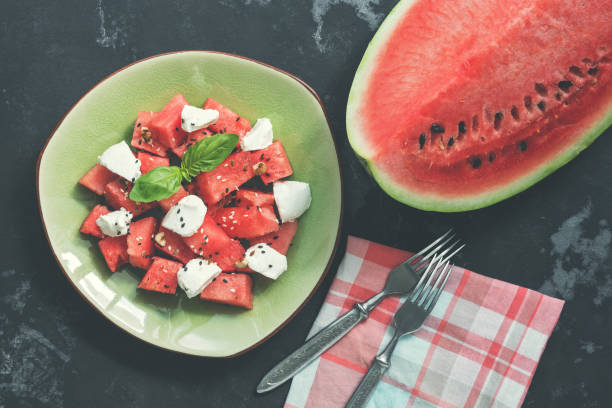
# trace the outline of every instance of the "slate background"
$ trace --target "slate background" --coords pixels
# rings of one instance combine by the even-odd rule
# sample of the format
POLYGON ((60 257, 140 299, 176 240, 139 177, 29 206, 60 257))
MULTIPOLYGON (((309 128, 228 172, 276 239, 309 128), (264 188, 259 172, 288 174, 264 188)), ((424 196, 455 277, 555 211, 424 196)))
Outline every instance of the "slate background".
POLYGON ((612 131, 606 131, 587 151, 549 178, 520 195, 485 210, 459 214, 430 214, 400 205, 382 193, 361 168, 347 144, 344 123, 345 105, 353 73, 373 32, 395 3, 391 0, 323 0, 301 1, 274 0, 164 1, 56 1, 27 0, 0 3, 0 120, 2 124, 0 174, 2 233, 0 237, 0 407, 160 407, 172 406, 281 407, 289 386, 263 396, 255 396, 254 389, 262 374, 281 358, 301 344, 321 304, 334 271, 299 315, 264 345, 232 361, 194 358, 158 350, 122 333, 87 305, 68 283, 53 260, 41 229, 34 188, 35 160, 51 130, 78 98, 105 76, 131 62, 158 53, 183 49, 221 50, 252 57, 294 73, 313 86, 325 101, 339 145, 346 188, 344 232, 406 249, 417 249, 435 234, 452 225, 469 243, 458 262, 475 271, 562 297, 568 301, 558 327, 550 341, 525 402, 524 407, 607 407, 612 405, 609 389, 612 281, 609 257, 612 234, 610 230, 612 131))

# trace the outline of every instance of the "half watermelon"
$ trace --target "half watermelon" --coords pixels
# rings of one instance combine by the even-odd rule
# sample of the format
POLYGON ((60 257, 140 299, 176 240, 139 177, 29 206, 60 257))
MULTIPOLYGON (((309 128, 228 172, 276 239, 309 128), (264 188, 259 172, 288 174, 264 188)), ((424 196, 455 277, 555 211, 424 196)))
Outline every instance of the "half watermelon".
POLYGON ((355 75, 347 106, 347 131, 352 147, 384 190, 397 200, 421 209, 450 212, 474 209, 490 205, 526 189, 575 157, 612 123, 612 0, 593 1, 519 0, 481 0, 475 10, 473 3, 464 0, 433 2, 422 0, 401 0, 385 20, 371 42, 355 75))

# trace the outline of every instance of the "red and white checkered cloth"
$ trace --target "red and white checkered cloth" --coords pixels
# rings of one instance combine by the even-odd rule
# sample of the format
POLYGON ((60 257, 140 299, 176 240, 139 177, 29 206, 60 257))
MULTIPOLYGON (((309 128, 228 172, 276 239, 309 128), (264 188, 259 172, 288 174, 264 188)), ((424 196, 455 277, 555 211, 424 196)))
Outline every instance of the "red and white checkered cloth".
MULTIPOLYGON (((490 278, 456 267, 453 272, 440 299, 422 329, 401 339, 393 355, 390 368, 370 399, 368 407, 517 407, 521 405, 548 339, 560 315, 564 302, 525 288, 490 278)), ((350 333, 294 378, 284 408, 320 408, 343 407, 376 355, 392 336, 391 317, 400 305, 399 299, 391 297, 384 300, 370 315, 369 319, 355 327, 350 333)), ((355 302, 361 302, 382 289, 389 270, 409 257, 410 253, 349 236, 347 251, 322 308, 311 330, 312 335, 352 307, 355 302)))

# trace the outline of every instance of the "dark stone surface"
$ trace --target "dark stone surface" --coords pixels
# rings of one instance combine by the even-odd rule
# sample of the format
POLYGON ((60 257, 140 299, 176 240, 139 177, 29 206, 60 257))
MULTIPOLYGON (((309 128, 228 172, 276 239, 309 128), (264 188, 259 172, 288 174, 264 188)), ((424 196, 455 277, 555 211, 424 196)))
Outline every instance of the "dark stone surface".
POLYGON ((295 1, 280 0, 158 1, 43 1, 0 2, 0 117, 3 128, 0 144, 5 159, 0 161, 2 232, 0 244, 0 407, 165 407, 169 406, 254 407, 281 406, 289 386, 263 396, 254 396, 255 386, 264 372, 302 342, 320 306, 333 272, 301 313, 267 343, 241 357, 229 360, 193 358, 155 349, 121 332, 88 306, 71 287, 54 262, 41 229, 35 197, 34 174, 35 159, 50 131, 80 96, 108 74, 137 59, 172 50, 187 49, 223 50, 255 58, 292 72, 313 86, 325 101, 338 140, 346 187, 345 232, 406 249, 415 249, 451 225, 470 243, 457 262, 478 272, 565 298, 568 302, 560 322, 544 354, 524 406, 529 407, 611 407, 609 387, 612 288, 610 260, 610 229, 612 132, 608 130, 588 150, 552 176, 527 191, 491 208, 463 214, 435 214, 417 211, 391 200, 367 177, 348 147, 344 127, 345 105, 353 73, 374 30, 395 2, 391 0, 329 0, 295 1))

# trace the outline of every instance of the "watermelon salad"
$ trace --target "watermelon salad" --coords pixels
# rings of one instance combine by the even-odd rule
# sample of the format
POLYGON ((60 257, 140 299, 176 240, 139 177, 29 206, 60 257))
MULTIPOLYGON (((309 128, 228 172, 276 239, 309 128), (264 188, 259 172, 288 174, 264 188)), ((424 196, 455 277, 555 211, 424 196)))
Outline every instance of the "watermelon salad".
POLYGON ((108 147, 98 158, 98 162, 78 182, 102 198, 102 202, 94 206, 83 222, 80 232, 95 239, 110 271, 115 272, 124 264, 146 271, 137 287, 143 290, 175 295, 179 287, 186 296, 251 309, 253 305, 253 274, 259 274, 268 279, 276 279, 287 270, 287 253, 298 226, 297 219, 310 207, 311 197, 309 184, 285 179, 294 173, 281 142, 274 139, 272 121, 260 117, 252 127, 249 121, 213 99, 207 99, 202 108, 190 105, 179 93, 159 112, 139 111, 129 145, 124 141, 108 147))

